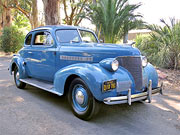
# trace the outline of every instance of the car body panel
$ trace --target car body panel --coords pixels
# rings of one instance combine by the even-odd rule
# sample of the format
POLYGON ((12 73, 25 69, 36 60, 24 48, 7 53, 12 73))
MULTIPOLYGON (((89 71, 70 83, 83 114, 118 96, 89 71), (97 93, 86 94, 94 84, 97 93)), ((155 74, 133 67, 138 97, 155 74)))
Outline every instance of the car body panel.
MULTIPOLYGON (((119 56, 134 57, 141 57, 141 54, 139 50, 129 45, 125 45, 105 44, 99 43, 98 38, 96 43, 86 43, 82 42, 74 43, 58 43, 55 32, 58 30, 74 29, 76 30, 80 29, 92 32, 92 31, 83 28, 71 26, 46 26, 44 27, 36 28, 29 33, 26 38, 31 34, 33 35, 30 46, 25 44, 24 43, 24 47, 20 50, 18 55, 14 56, 12 60, 9 69, 12 74, 13 69, 12 67, 14 63, 17 65, 20 71, 20 79, 30 77, 52 82, 54 86, 52 92, 62 95, 66 92, 65 85, 68 78, 73 75, 79 77, 86 83, 90 90, 93 95, 97 100, 102 101, 106 98, 110 97, 114 97, 128 94, 128 89, 131 89, 132 94, 136 94, 144 91, 148 87, 150 79, 152 82, 152 88, 156 88, 158 84, 158 76, 156 71, 154 67, 149 63, 146 67, 142 67, 143 89, 139 91, 135 89, 135 81, 133 77, 129 71, 123 67, 119 66, 118 71, 110 71, 103 67, 103 65, 99 63, 104 59, 110 58, 114 59, 119 56), (51 35, 54 41, 54 44, 50 46, 43 46, 33 45, 34 38, 35 34, 40 31, 48 31, 51 35), (112 80, 117 80, 117 88, 106 92, 103 91, 103 82, 112 80)), ((93 35, 97 38, 95 34, 93 35)))
MULTIPOLYGON (((57 72, 56 72, 55 76, 54 85, 55 91, 60 92, 58 93, 64 94, 65 89, 64 89, 67 78, 72 75, 75 75, 83 79, 87 85, 90 89, 93 95, 97 100, 102 101, 103 101, 103 99, 110 96, 113 97, 120 95, 120 94, 125 95, 127 94, 127 90, 125 91, 117 92, 117 89, 111 90, 113 91, 103 92, 102 87, 102 83, 109 80, 117 80, 117 83, 121 82, 121 85, 124 81, 125 83, 129 82, 131 85, 130 87, 132 91, 132 94, 138 93, 140 92, 135 91, 135 85, 133 77, 131 75, 125 68, 121 67, 115 72, 111 72, 105 69, 101 66, 99 64, 79 63, 80 64, 75 64, 65 67, 57 72)), ((156 72, 151 65, 152 64, 148 64, 147 67, 143 73, 143 76, 145 76, 145 81, 146 79, 144 86, 148 86, 149 81, 147 80, 153 79, 152 86, 152 88, 156 88, 157 86, 157 80, 156 78, 158 77, 156 72), (151 75, 148 79, 147 77, 150 73, 151 75)))
POLYGON ((24 78, 28 77, 26 69, 24 63, 24 59, 19 55, 14 55, 13 58, 10 63, 9 67, 9 71, 12 76, 12 72, 14 71, 14 66, 16 65, 18 67, 20 75, 20 78, 24 78))

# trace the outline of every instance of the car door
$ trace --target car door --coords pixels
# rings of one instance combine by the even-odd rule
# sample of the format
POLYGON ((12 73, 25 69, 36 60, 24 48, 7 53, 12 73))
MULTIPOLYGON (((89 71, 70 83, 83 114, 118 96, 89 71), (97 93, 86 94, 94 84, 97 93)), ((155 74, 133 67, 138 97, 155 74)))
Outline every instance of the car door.
POLYGON ((31 49, 29 49, 27 53, 28 53, 29 58, 27 63, 28 69, 30 73, 31 77, 35 78, 49 81, 53 81, 55 70, 55 64, 56 50, 56 46, 52 36, 50 32, 46 30, 41 30, 39 31, 34 31, 33 36, 32 45, 31 49))

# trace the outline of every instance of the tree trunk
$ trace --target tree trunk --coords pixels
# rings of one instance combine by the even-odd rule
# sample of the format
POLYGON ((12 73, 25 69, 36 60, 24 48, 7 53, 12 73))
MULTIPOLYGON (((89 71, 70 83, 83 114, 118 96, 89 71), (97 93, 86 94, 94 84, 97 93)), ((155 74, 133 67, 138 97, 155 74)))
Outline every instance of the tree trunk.
POLYGON ((93 0, 93 4, 97 4, 97 0, 93 0))
POLYGON ((179 66, 179 54, 177 53, 175 54, 174 63, 174 70, 177 70, 179 66))
POLYGON ((128 41, 128 33, 126 33, 125 35, 124 33, 123 39, 123 43, 127 43, 128 41))
POLYGON ((3 26, 1 25, 3 24, 2 21, 2 13, 0 13, 0 34, 1 36, 1 31, 3 26))
POLYGON ((4 1, 0 0, 1 5, 0 5, 2 9, 2 12, 0 16, 1 17, 0 22, 0 26, 1 24, 0 29, 3 29, 5 27, 10 27, 12 23, 12 19, 11 10, 12 9, 8 8, 8 7, 7 3, 8 5, 7 1, 4 1))
POLYGON ((39 26, 38 14, 37 1, 38 0, 32 0, 32 14, 31 19, 32 17, 31 21, 32 19, 31 23, 32 21, 31 25, 32 29, 33 29, 39 26))
POLYGON ((44 5, 45 20, 45 24, 48 25, 56 25, 60 24, 60 4, 59 0, 42 0, 44 5))

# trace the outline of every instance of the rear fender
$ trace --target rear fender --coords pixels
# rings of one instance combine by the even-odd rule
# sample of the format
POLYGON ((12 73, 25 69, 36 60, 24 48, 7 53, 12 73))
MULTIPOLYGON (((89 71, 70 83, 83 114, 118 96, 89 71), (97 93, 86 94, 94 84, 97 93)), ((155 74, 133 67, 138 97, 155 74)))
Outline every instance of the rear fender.
POLYGON ((19 55, 14 55, 10 63, 9 67, 9 71, 12 76, 12 72, 14 71, 15 66, 17 66, 20 74, 20 78, 22 79, 27 77, 26 70, 25 71, 25 66, 23 58, 19 55))

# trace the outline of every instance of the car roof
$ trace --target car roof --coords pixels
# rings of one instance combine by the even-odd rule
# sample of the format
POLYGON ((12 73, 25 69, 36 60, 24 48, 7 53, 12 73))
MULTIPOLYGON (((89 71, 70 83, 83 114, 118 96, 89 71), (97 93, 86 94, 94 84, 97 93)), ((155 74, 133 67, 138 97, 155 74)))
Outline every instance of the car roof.
POLYGON ((46 25, 48 26, 44 26, 38 27, 30 31, 33 31, 45 29, 51 30, 64 29, 79 29, 84 30, 91 31, 91 30, 77 26, 63 25, 46 25))

